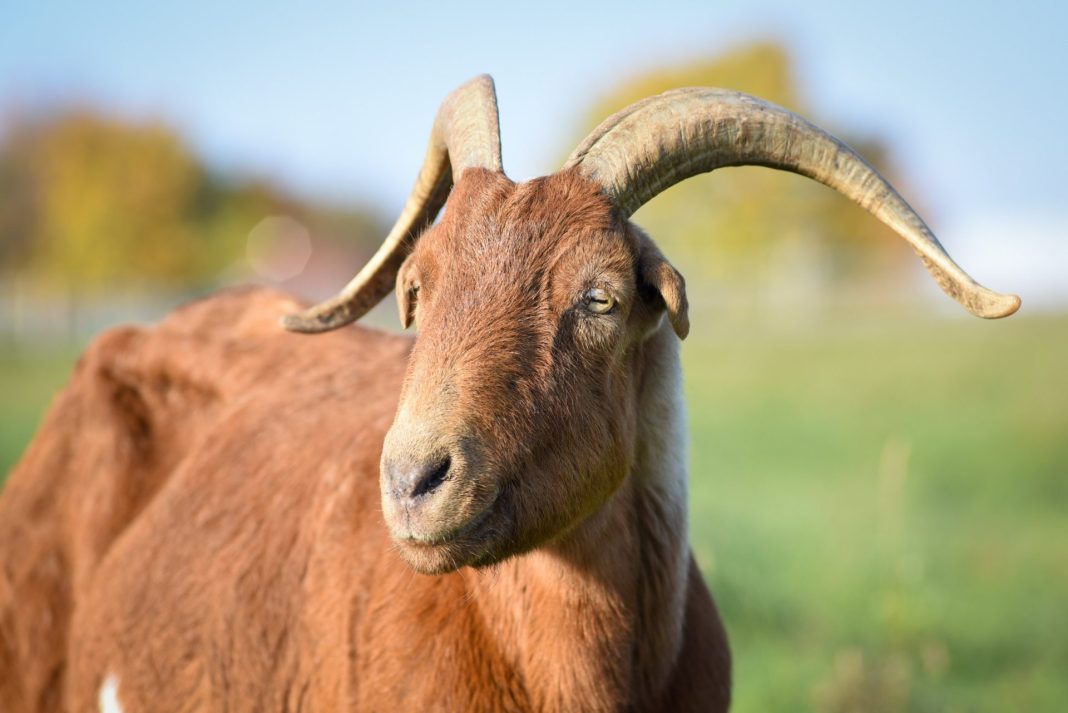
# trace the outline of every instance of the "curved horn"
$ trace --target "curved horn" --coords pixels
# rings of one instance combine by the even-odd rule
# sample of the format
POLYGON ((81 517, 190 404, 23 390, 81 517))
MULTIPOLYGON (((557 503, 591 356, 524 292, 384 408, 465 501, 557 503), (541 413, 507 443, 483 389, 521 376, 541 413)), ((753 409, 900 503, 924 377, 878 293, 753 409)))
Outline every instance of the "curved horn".
POLYGON ((480 75, 452 92, 440 106, 433 127, 423 165, 400 216, 376 253, 352 280, 334 297, 299 313, 286 315, 281 324, 291 331, 311 333, 333 330, 357 320, 392 291, 397 272, 420 234, 433 221, 444 204, 452 186, 466 169, 476 167, 501 172, 502 168, 497 104, 493 81, 489 75, 480 75))
POLYGON ((671 91, 636 103, 604 120, 572 154, 564 166, 600 183, 626 219, 657 194, 686 178, 727 166, 760 165, 801 174, 837 190, 867 210, 909 242, 943 290, 975 315, 991 319, 1012 315, 1020 306, 1018 296, 996 293, 976 283, 948 255, 925 223, 899 194, 871 165, 840 141, 792 112, 741 92, 713 88, 690 88, 671 91))

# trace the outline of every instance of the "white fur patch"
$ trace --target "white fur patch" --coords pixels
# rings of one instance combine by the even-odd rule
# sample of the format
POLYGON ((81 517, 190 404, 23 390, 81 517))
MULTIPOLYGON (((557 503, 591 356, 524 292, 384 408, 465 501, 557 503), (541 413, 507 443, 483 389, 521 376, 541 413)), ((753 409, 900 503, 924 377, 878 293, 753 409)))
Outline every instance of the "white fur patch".
POLYGON ((100 690, 98 698, 99 709, 100 713, 124 713, 118 697, 118 679, 114 674, 110 674, 105 680, 100 690))
POLYGON ((688 512, 687 426, 678 340, 668 322, 663 322, 658 330, 646 343, 645 381, 640 403, 639 440, 639 456, 635 475, 639 483, 645 486, 652 502, 657 505, 659 518, 669 535, 657 557, 662 574, 666 573, 670 576, 663 588, 650 594, 671 611, 668 620, 674 624, 671 633, 673 650, 660 653, 674 659, 682 640, 682 629, 688 585, 690 554, 688 512))

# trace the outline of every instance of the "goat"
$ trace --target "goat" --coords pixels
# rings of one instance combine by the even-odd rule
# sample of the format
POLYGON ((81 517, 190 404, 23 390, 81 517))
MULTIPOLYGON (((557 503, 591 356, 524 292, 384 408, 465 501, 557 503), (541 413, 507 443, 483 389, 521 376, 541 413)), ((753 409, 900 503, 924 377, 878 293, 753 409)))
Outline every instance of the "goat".
POLYGON ((179 309, 153 328, 118 328, 89 347, 0 497, 0 708, 4 711, 268 711, 367 710, 515 711, 726 710, 730 700, 730 657, 723 625, 690 551, 679 342, 689 331, 685 283, 649 237, 627 220, 638 207, 675 182, 723 166, 755 164, 801 173, 835 188, 887 223, 911 243, 945 291, 981 317, 1014 313, 1020 300, 979 287, 953 263, 918 216, 875 170, 839 141, 786 110, 737 92, 687 88, 644 100, 605 120, 556 174, 516 185, 502 172, 495 93, 484 75, 455 90, 439 109, 424 165, 400 218, 373 259, 337 297, 300 313, 294 299, 263 289, 232 290, 179 309), (395 288, 403 324, 418 323, 418 339, 361 328, 344 329, 395 288), (294 332, 330 332, 314 339, 279 329, 276 316, 288 312, 283 324, 294 332))

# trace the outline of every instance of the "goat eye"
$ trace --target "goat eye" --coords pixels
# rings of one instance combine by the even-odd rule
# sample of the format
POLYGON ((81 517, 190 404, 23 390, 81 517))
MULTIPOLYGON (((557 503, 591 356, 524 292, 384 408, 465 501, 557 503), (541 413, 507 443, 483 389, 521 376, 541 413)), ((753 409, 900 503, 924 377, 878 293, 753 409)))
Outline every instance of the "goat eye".
POLYGON ((615 307, 615 299, 607 291, 597 288, 593 288, 586 291, 583 297, 585 307, 591 312, 598 314, 607 314, 615 307))

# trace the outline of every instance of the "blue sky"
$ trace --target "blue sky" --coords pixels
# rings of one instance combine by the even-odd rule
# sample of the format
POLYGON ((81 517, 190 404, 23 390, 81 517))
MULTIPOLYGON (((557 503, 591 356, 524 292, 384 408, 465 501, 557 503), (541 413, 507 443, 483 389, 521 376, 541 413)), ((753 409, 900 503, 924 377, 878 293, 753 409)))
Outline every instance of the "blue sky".
POLYGON ((589 101, 638 70, 718 53, 752 39, 780 39, 793 51, 807 104, 818 118, 886 138, 897 164, 947 246, 982 282, 1046 301, 1068 297, 1068 143, 1064 136, 1068 103, 1068 3, 900 2, 709 2, 646 3, 508 2, 376 4, 323 2, 310 7, 240 0, 224 3, 145 4, 33 2, 6 9, 0 27, 0 106, 47 100, 86 100, 134 115, 162 115, 181 129, 212 164, 227 170, 260 172, 302 192, 377 202, 389 211, 400 206, 422 157, 425 138, 438 103, 456 84, 482 71, 495 75, 500 101, 505 168, 517 180, 553 171, 589 101))

